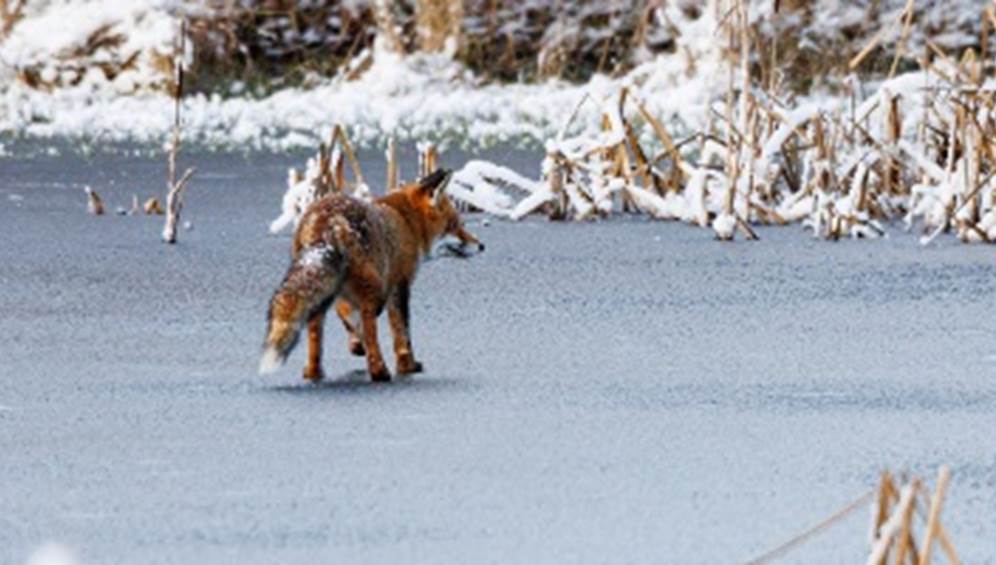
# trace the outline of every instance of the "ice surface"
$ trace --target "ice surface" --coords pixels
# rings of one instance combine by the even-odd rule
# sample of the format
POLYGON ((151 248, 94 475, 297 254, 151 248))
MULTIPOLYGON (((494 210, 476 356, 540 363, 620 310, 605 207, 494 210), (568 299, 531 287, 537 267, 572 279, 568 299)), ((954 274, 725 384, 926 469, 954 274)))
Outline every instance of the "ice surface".
MULTIPOLYGON (((996 272, 990 247, 962 245, 944 235, 928 250, 897 230, 873 247, 846 240, 831 245, 799 237, 798 228, 759 228, 763 244, 717 243, 710 232, 680 224, 626 219, 579 224, 530 219, 520 223, 466 219, 488 250, 469 261, 441 260, 424 264, 411 297, 414 349, 427 372, 383 387, 368 384, 362 360, 348 355, 339 323, 327 324, 325 385, 303 384, 301 345, 276 375, 257 376, 268 299, 287 268, 290 238, 264 230, 286 185, 286 171, 308 155, 190 156, 205 190, 191 190, 184 209, 199 225, 172 247, 159 243, 160 217, 89 217, 81 187, 90 183, 111 207, 163 192, 163 161, 120 157, 85 159, 64 155, 0 161, 0 192, 26 195, 20 206, 0 205, 0 381, 0 468, 0 563, 23 563, 43 540, 56 539, 78 552, 79 563, 210 564, 297 563, 742 563, 825 517, 871 487, 885 467, 933 477, 939 464, 949 463, 954 473, 943 522, 965 563, 982 563, 996 555, 996 468, 991 437, 996 425, 995 336, 996 272)), ((794 563, 861 563, 867 556, 866 519, 860 512, 788 555, 794 563)), ((536 156, 501 151, 478 156, 530 175, 536 156)), ((370 187, 383 186, 382 154, 361 155, 370 187)), ((449 151, 442 165, 457 169, 468 156, 449 151)), ((402 170, 414 171, 414 154, 402 155, 402 170)), ((380 340, 393 367, 386 327, 380 340)))

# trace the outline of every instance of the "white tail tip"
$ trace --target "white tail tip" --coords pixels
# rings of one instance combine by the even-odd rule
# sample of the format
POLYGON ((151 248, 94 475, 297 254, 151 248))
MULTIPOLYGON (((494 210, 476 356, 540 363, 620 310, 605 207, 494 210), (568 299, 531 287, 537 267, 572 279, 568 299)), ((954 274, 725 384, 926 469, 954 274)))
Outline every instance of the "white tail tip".
POLYGON ((267 347, 261 358, 259 366, 259 373, 262 375, 271 374, 277 371, 284 363, 284 359, 274 347, 267 347))

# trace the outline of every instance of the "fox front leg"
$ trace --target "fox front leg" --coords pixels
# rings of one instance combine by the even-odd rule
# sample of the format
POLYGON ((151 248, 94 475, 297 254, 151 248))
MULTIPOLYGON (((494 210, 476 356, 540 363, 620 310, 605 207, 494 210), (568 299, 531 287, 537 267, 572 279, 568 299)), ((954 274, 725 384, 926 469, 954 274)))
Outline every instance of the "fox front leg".
POLYGON ((325 312, 321 312, 314 315, 308 322, 308 358, 303 373, 303 378, 312 382, 317 382, 323 380, 325 376, 321 366, 323 331, 325 312))
POLYGON ((392 296, 388 305, 388 315, 393 336, 397 370, 399 374, 420 373, 423 369, 422 364, 415 360, 412 350, 409 326, 409 314, 410 284, 402 283, 397 288, 392 296))

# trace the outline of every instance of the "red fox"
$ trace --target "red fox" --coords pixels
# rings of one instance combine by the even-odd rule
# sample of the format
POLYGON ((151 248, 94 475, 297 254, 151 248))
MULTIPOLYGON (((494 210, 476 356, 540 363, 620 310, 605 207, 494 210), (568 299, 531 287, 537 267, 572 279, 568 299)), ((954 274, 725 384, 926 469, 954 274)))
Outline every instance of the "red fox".
POLYGON ((420 372, 423 366, 414 358, 409 332, 409 309, 410 289, 420 262, 431 250, 434 243, 444 235, 454 235, 460 246, 483 251, 484 245, 465 229, 457 211, 444 192, 452 173, 441 169, 415 183, 381 197, 370 204, 342 194, 329 195, 311 204, 302 217, 296 231, 292 247, 292 261, 282 283, 270 300, 267 333, 260 368, 260 373, 269 373, 280 367, 296 344, 303 324, 308 326, 308 357, 303 373, 305 379, 316 382, 324 377, 321 365, 323 322, 328 309, 333 303, 348 332, 350 352, 365 356, 372 381, 389 381, 391 377, 378 345, 377 318, 386 305, 393 334, 397 373, 404 374, 420 372))

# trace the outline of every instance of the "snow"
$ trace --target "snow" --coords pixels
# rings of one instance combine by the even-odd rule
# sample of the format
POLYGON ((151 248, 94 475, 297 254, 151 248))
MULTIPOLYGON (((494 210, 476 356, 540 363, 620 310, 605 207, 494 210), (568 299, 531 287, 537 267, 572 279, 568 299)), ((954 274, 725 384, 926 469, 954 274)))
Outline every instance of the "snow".
POLYGON ((725 240, 733 239, 733 237, 736 225, 736 219, 732 214, 726 213, 721 213, 715 218, 712 223, 713 230, 716 232, 718 238, 725 240))
POLYGON ((768 160, 781 151, 783 145, 792 134, 809 120, 821 112, 827 110, 832 110, 832 108, 827 108, 828 102, 821 103, 811 103, 802 105, 790 111, 787 116, 782 116, 782 124, 768 139, 765 143, 762 149, 762 159, 768 160))
POLYGON ((41 546, 31 553, 26 562, 26 565, 75 565, 77 561, 75 554, 70 548, 61 544, 50 542, 41 546))
POLYGON ((315 178, 312 172, 317 170, 317 164, 314 159, 310 159, 307 165, 307 174, 313 175, 300 180, 295 180, 293 169, 289 175, 289 185, 288 189, 282 198, 281 214, 270 223, 269 229, 270 233, 277 234, 292 225, 296 227, 298 222, 306 209, 315 199, 315 178))
MULTIPOLYGON (((647 104, 649 110, 677 134, 700 131, 709 121, 709 104, 726 89, 725 44, 715 36, 721 8, 712 0, 692 9, 684 2, 667 2, 655 10, 650 33, 666 36, 675 50, 654 55, 619 78, 597 75, 581 86, 553 80, 529 84, 486 84, 453 59, 452 49, 435 54, 400 55, 385 49, 381 40, 354 58, 354 67, 367 60, 373 64, 355 80, 313 77, 305 88, 287 87, 259 99, 247 96, 244 85, 235 84, 229 92, 242 96, 194 95, 185 100, 185 131, 204 144, 278 150, 314 146, 333 122, 347 124, 357 145, 381 144, 392 134, 399 140, 431 139, 478 147, 513 141, 540 142, 554 136, 585 94, 600 102, 625 86, 647 104)), ((196 9, 177 0, 51 0, 31 3, 27 16, 0 46, 0 131, 47 138, 66 136, 100 141, 157 142, 169 128, 171 102, 159 88, 169 77, 163 69, 177 39, 176 12, 196 9), (100 30, 123 41, 68 62, 58 56, 84 46, 93 33, 100 30), (53 90, 33 89, 14 79, 15 70, 27 70, 62 86, 53 90), (98 64, 111 63, 119 65, 136 53, 134 64, 111 78, 96 70, 98 64)), ((833 2, 812 7, 799 33, 804 43, 827 44, 841 41, 841 28, 864 34, 881 27, 896 28, 905 1, 862 2, 856 4, 833 2)), ((917 5, 919 19, 944 32, 933 39, 946 49, 957 49, 974 41, 979 8, 966 2, 953 9, 948 3, 932 0, 917 5)), ((770 4, 751 5, 750 21, 764 23, 766 30, 791 28, 803 21, 770 14, 770 4)), ((598 126, 598 104, 581 107, 575 132, 598 126)), ((506 33, 521 34, 529 19, 510 12, 506 33)), ((588 6, 566 19, 566 26, 603 11, 588 6)), ((814 107, 804 104, 787 118, 798 125, 814 107)), ((908 93, 920 79, 906 77, 912 84, 897 84, 893 92, 908 93)), ((910 39, 912 46, 923 46, 923 32, 917 27, 910 39)), ((772 156, 780 136, 774 136, 763 154, 772 156)), ((468 26, 486 25, 476 16, 468 15, 468 26)), ((645 131, 638 133, 644 141, 653 137, 645 131)), ((619 136, 618 124, 613 122, 612 135, 619 136)), ((556 36, 554 25, 545 31, 556 36)))
POLYGON ((0 43, 0 60, 8 67, 34 72, 46 83, 62 86, 77 85, 71 89, 76 97, 85 98, 87 94, 103 89, 112 94, 129 94, 136 90, 153 88, 164 78, 159 70, 172 56, 178 31, 176 20, 169 12, 179 6, 175 0, 152 0, 144 2, 129 0, 77 0, 44 2, 40 9, 14 26, 9 36, 0 43), (118 72, 112 79, 98 69, 98 65, 106 65, 118 72))
MULTIPOLYGON (((552 80, 534 84, 484 85, 446 52, 403 56, 378 48, 357 58, 372 57, 373 65, 356 80, 326 79, 309 88, 285 88, 260 99, 198 95, 186 97, 183 110, 186 134, 204 144, 252 148, 285 149, 314 146, 334 122, 349 125, 351 138, 359 145, 382 143, 392 134, 400 141, 417 139, 454 140, 473 146, 552 137, 586 93, 601 101, 624 85, 634 89, 656 115, 691 127, 704 122, 709 98, 721 86, 710 67, 720 62, 720 52, 707 31, 715 23, 708 14, 691 20, 680 9, 668 6, 668 18, 686 26, 676 43, 695 60, 696 76, 686 55, 657 57, 617 80, 599 75, 583 86, 552 80)), ((75 3, 54 3, 20 25, 0 49, 6 70, 44 65, 61 49, 81 43, 96 26, 109 23, 131 32, 120 52, 100 54, 107 59, 137 50, 143 55, 138 69, 122 73, 113 80, 88 74, 81 83, 47 92, 30 88, 13 79, 0 85, 0 131, 49 138, 69 136, 94 140, 156 142, 170 126, 171 102, 164 93, 148 89, 148 85, 165 78, 150 62, 171 50, 176 30, 169 15, 170 2, 135 3, 128 0, 89 0, 75 3), (49 43, 36 33, 78 13, 85 13, 81 23, 49 43)), ((598 124, 598 108, 585 107, 579 112, 582 128, 598 124)))
POLYGON ((324 267, 327 263, 330 256, 336 252, 334 248, 324 244, 307 248, 302 251, 297 261, 300 266, 307 267, 324 267))
POLYGON ((448 194, 479 209, 495 215, 517 218, 522 216, 513 209, 514 205, 510 191, 529 194, 524 202, 520 202, 518 206, 531 206, 532 202, 540 203, 550 196, 539 182, 529 179, 510 169, 480 160, 471 160, 455 173, 447 189, 448 194))

